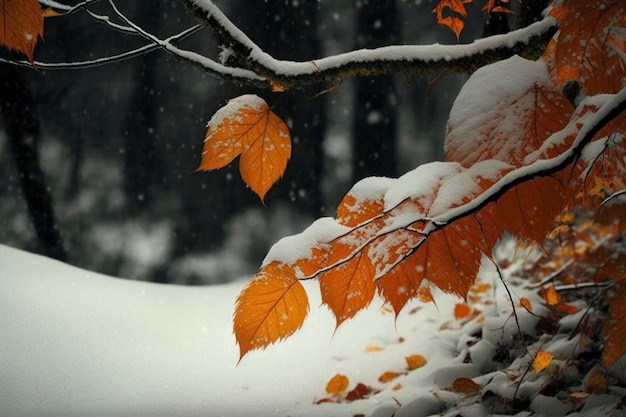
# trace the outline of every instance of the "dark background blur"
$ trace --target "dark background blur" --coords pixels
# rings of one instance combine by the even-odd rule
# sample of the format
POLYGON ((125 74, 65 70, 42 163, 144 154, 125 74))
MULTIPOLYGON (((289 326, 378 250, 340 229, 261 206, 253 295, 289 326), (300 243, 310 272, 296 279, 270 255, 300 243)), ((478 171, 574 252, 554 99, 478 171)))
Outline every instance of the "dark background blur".
MULTIPOLYGON (((141 57, 96 68, 76 70, 46 70, 3 66, 5 82, 15 76, 18 94, 5 89, 0 98, 5 104, 26 91, 26 114, 4 113, 0 121, 0 243, 59 258, 81 267, 126 278, 186 284, 222 283, 255 272, 270 245, 281 237, 301 230, 317 217, 334 214, 334 208, 356 180, 371 175, 397 176, 422 163, 441 158, 446 118, 455 95, 466 77, 421 78, 409 74, 343 81, 338 89, 313 99, 305 93, 278 94, 225 83, 158 50, 141 57), (208 119, 231 98, 248 93, 262 95, 292 130, 293 154, 284 177, 268 194, 265 207, 240 179, 237 159, 227 168, 208 173, 197 173, 208 119), (51 202, 52 214, 28 205, 30 188, 36 205, 51 202), (20 130, 29 134, 15 137, 15 119, 20 130), (33 227, 39 217, 45 233, 33 227), (24 162, 23 150, 31 151, 29 162, 24 162), (24 181, 24 176, 35 178, 36 186, 24 181)), ((295 0, 278 2, 231 0, 216 2, 227 16, 265 50, 278 59, 308 60, 354 49, 402 43, 420 44, 457 42, 451 31, 435 23, 434 1, 327 1, 295 0)), ((45 20, 45 39, 38 44, 34 59, 44 62, 84 61, 117 53, 142 45, 142 39, 111 30, 82 12, 45 20)), ((118 7, 136 23, 162 39, 197 23, 178 0, 148 0, 140 2, 119 2, 118 7)), ((219 51, 206 28, 182 42, 180 46, 216 58, 219 51)), ((481 35, 484 16, 474 7, 460 42, 468 42, 481 35)), ((108 13, 105 2, 92 8, 108 13)), ((0 57, 10 57, 8 51, 0 50, 0 57)))

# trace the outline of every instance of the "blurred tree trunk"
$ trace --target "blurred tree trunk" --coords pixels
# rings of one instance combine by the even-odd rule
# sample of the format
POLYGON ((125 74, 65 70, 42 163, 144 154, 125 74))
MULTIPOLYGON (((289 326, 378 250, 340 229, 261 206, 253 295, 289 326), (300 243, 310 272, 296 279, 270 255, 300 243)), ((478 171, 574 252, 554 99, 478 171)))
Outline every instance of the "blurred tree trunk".
MULTIPOLYGON (((155 134, 157 130, 158 112, 158 103, 155 96, 159 88, 157 80, 157 67, 158 55, 152 52, 137 59, 137 69, 133 75, 132 82, 133 91, 130 95, 130 108, 128 112, 125 133, 126 145, 125 154, 125 172, 124 183, 128 209, 132 213, 138 212, 150 206, 153 196, 153 185, 159 181, 160 174, 157 169, 157 155, 155 147, 155 134)), ((138 24, 143 27, 151 28, 157 26, 160 18, 162 1, 149 1, 150 6, 137 15, 139 19, 138 24)))
MULTIPOLYGON (((396 172, 396 138, 397 134, 396 95, 396 89, 393 76, 389 75, 372 78, 356 78, 355 107, 353 123, 353 181, 369 176, 394 176, 396 172)), ((366 0, 359 6, 357 14, 357 21, 356 48, 371 48, 399 43, 399 20, 395 2, 380 0, 366 0)))
POLYGON ((34 102, 26 82, 16 66, 0 64, 0 108, 11 150, 15 159, 23 192, 42 252, 47 256, 67 262, 67 254, 64 248, 55 217, 48 185, 40 165, 37 145, 39 133, 39 125, 35 110, 34 102))
POLYGON ((131 212, 136 212, 147 207, 151 204, 153 196, 153 184, 158 181, 158 177, 154 137, 157 127, 157 111, 154 94, 157 89, 155 69, 157 58, 156 54, 148 54, 140 60, 130 104, 130 109, 127 116, 127 127, 124 133, 126 137, 125 162, 125 191, 127 198, 127 206, 131 212))

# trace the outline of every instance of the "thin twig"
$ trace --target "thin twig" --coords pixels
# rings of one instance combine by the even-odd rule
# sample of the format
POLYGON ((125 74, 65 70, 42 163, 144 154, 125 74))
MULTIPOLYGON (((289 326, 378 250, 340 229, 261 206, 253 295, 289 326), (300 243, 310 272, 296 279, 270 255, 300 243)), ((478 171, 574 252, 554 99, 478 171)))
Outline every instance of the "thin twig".
MULTIPOLYGON (((113 63, 121 62, 127 60, 137 57, 161 48, 161 46, 156 44, 149 44, 132 50, 118 54, 86 61, 62 62, 54 63, 38 61, 34 61, 34 65, 39 69, 55 70, 84 69, 102 66, 113 63)), ((196 25, 166 39, 165 42, 173 43, 179 41, 204 28, 202 25, 196 25)), ((0 62, 12 64, 25 67, 33 67, 29 61, 19 60, 8 60, 0 58, 0 62)))
POLYGON ((570 259, 558 269, 547 276, 538 283, 530 284, 525 288, 529 289, 537 289, 554 280, 566 270, 570 266, 574 263, 574 259, 570 259))

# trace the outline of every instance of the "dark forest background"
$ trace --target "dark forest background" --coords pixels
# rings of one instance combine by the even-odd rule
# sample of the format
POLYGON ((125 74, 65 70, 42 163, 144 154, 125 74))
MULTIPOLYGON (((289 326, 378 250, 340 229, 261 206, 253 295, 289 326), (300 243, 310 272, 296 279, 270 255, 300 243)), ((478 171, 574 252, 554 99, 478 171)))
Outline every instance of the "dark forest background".
MULTIPOLYGON (((0 243, 55 257, 81 267, 126 278, 186 284, 222 283, 256 271, 269 246, 282 236, 299 232, 317 217, 334 214, 335 206, 356 180, 368 176, 397 176, 422 163, 441 158, 447 113, 466 76, 421 78, 409 74, 343 81, 338 89, 312 99, 317 91, 277 94, 222 82, 158 50, 140 57, 95 68, 76 70, 44 70, 1 64, 0 173, 0 243), (292 130, 293 154, 283 179, 267 194, 265 208, 239 177, 237 160, 227 168, 209 173, 194 172, 199 163, 208 119, 230 98, 249 93, 261 95, 292 130)), ((265 50, 279 59, 307 60, 355 49, 394 44, 456 43, 453 33, 435 22, 434 1, 326 1, 296 0, 275 2, 233 0, 217 2, 227 16, 265 50)), ((45 38, 36 48, 35 59, 44 62, 84 61, 117 53, 142 45, 142 39, 113 31, 80 12, 68 16, 45 19, 45 38)), ((119 7, 140 26, 163 38, 197 23, 178 0, 148 0, 140 2, 120 2, 119 7)), ((219 51, 205 29, 180 44, 215 58, 219 51)), ((470 25, 459 40, 466 43, 481 35, 485 21, 479 9, 472 9, 470 25)), ((106 10, 105 4, 97 4, 93 10, 106 10)), ((0 57, 11 57, 3 49, 0 57)))

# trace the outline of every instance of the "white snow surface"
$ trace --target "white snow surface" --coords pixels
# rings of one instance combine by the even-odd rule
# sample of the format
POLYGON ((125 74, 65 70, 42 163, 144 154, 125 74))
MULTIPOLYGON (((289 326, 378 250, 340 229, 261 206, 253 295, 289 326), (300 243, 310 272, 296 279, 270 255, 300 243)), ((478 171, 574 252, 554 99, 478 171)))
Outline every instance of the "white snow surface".
MULTIPOLYGON (((246 281, 207 287, 185 287, 124 280, 86 271, 0 244, 0 416, 7 417, 66 416, 96 417, 247 416, 351 417, 360 414, 370 417, 426 416, 447 409, 449 415, 488 415, 488 409, 480 401, 481 395, 466 396, 446 390, 458 376, 472 378, 484 388, 510 399, 516 387, 493 360, 498 344, 511 342, 518 331, 511 317, 511 305, 493 269, 484 268, 478 280, 493 285, 488 297, 496 302, 472 307, 482 310, 483 322, 477 319, 454 321, 452 311, 459 300, 436 292, 437 305, 416 303, 407 306, 394 324, 393 314, 378 301, 335 331, 333 316, 324 308, 312 308, 302 329, 282 343, 249 354, 238 364, 238 349, 230 327, 235 299, 246 281), (358 401, 316 404, 316 400, 329 397, 324 388, 331 377, 339 373, 348 376, 351 390, 359 381, 380 392, 358 401), (417 353, 427 358, 426 366, 407 372, 405 357, 417 353), (377 379, 385 371, 399 372, 403 375, 385 384, 377 379), (367 351, 367 347, 378 347, 380 351, 367 351)), ((534 396, 550 377, 530 375, 523 380, 518 395, 531 397, 534 416, 553 415, 564 408, 562 402, 534 396)), ((576 354, 580 342, 557 336, 552 339, 544 337, 527 349, 532 352, 540 348, 557 354, 576 354)), ((514 297, 528 297, 538 315, 546 313, 536 293, 512 283, 514 297)), ((585 412, 606 409, 620 399, 614 395, 606 395, 585 408, 585 412)), ((537 319, 522 309, 517 309, 522 331, 533 333, 537 319)), ((319 294, 312 282, 304 282, 313 306, 319 305, 319 294)), ((516 363, 524 369, 531 359, 523 353, 516 363)), ((503 272, 507 278, 518 262, 503 272)))

